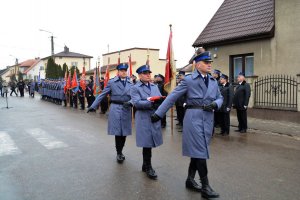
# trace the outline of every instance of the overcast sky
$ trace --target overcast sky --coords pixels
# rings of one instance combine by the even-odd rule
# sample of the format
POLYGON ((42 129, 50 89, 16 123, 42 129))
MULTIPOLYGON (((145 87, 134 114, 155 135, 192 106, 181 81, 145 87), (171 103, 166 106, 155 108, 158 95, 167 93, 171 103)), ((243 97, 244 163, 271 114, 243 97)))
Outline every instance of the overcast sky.
POLYGON ((6 66, 15 64, 15 58, 19 58, 19 62, 36 57, 45 57, 51 55, 50 33, 38 31, 40 28, 54 33, 54 54, 63 51, 64 44, 68 46, 70 51, 93 56, 92 63, 92 68, 94 67, 98 56, 108 52, 108 43, 110 52, 134 47, 151 48, 155 48, 160 49, 160 58, 165 58, 169 34, 169 24, 173 24, 173 45, 175 58, 177 61, 177 67, 181 67, 187 64, 194 51, 192 44, 220 6, 224 0, 188 0, 184 1, 164 0, 70 0, 10 0, 1 2, 0 11, 0 18, 1 22, 0 35, 0 69, 4 69, 6 66))

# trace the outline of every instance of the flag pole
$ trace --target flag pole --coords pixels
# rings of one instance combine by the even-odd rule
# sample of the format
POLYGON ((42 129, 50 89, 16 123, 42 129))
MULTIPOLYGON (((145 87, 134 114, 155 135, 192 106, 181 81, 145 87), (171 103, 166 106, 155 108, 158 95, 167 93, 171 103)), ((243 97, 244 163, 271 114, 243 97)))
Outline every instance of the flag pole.
MULTIPOLYGON (((173 136, 174 126, 173 118, 174 114, 174 106, 172 106, 171 109, 171 133, 173 136)), ((172 24, 168 25, 170 26, 170 34, 172 31, 172 24)), ((173 77, 174 79, 174 74, 173 77)))

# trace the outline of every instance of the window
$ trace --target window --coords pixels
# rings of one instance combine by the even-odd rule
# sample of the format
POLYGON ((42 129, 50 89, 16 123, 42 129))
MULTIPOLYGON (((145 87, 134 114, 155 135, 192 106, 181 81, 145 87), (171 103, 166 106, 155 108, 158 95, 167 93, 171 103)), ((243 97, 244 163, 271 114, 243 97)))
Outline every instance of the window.
POLYGON ((231 55, 230 58, 230 81, 232 82, 236 81, 236 79, 239 73, 241 72, 245 73, 245 76, 253 76, 254 74, 254 57, 253 53, 251 54, 235 55, 231 55))
POLYGON ((71 68, 73 66, 77 67, 78 63, 79 62, 71 62, 71 68))
POLYGON ((44 70, 44 66, 40 66, 39 70, 44 70))

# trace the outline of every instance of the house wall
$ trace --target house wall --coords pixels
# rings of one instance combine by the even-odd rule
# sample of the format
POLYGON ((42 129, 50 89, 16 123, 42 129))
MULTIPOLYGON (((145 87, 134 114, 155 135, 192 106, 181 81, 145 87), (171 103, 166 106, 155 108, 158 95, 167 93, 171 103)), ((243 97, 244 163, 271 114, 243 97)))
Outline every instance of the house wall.
POLYGON ((38 77, 40 71, 40 77, 41 79, 45 79, 45 60, 40 60, 32 69, 27 72, 26 78, 29 79, 34 79, 34 77, 38 77))
POLYGON ((218 56, 213 59, 213 68, 221 70, 224 74, 229 74, 229 56, 233 55, 250 53, 254 53, 254 75, 261 76, 272 74, 280 74, 295 75, 300 73, 300 39, 299 35, 300 31, 300 0, 288 0, 284 1, 280 0, 275 0, 275 37, 268 39, 263 39, 245 42, 207 48, 212 54, 216 54, 218 56))
POLYGON ((81 73, 84 65, 86 70, 90 70, 90 66, 91 64, 90 60, 92 59, 88 58, 83 58, 67 57, 54 57, 55 63, 61 65, 62 67, 65 62, 70 69, 72 66, 72 62, 77 62, 78 64, 77 63, 77 67, 81 73))
MULTIPOLYGON (((128 62, 129 60, 129 56, 131 53, 131 61, 134 62, 132 66, 132 73, 137 76, 136 69, 143 65, 145 65, 147 60, 147 56, 149 53, 149 62, 150 68, 152 72, 152 77, 156 74, 160 73, 160 74, 164 75, 165 74, 165 70, 166 60, 162 59, 159 59, 159 50, 136 49, 132 49, 130 50, 121 52, 120 55, 120 62, 128 62)), ((103 65, 107 65, 108 63, 108 58, 110 58, 110 64, 117 64, 118 62, 119 53, 117 51, 116 53, 110 54, 104 54, 102 58, 103 60, 103 65)), ((117 73, 116 70, 112 70, 111 72, 110 70, 110 78, 114 77, 117 73)))

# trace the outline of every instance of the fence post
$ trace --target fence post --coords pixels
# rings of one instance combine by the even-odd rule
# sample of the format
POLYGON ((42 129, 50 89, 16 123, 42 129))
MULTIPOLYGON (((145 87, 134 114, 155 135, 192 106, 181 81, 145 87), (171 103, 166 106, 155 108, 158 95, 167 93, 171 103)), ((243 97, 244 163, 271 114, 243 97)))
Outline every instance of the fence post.
POLYGON ((254 76, 256 75, 252 76, 248 76, 246 77, 246 81, 250 86, 251 91, 251 95, 249 101, 248 107, 251 108, 253 108, 254 104, 254 100, 255 96, 254 94, 255 86, 255 82, 258 78, 258 76, 254 76))
POLYGON ((300 109, 300 74, 297 74, 297 110, 299 113, 300 109))

